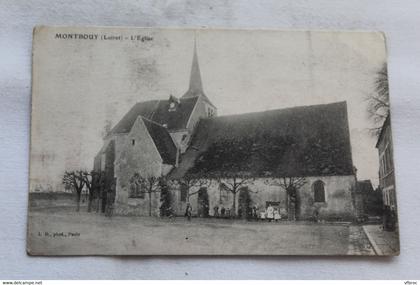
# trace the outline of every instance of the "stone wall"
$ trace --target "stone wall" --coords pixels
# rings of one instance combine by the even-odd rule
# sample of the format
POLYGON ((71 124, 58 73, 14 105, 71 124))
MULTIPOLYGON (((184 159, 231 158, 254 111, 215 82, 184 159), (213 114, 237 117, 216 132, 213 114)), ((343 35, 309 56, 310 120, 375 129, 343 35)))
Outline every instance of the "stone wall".
MULTIPOLYGON (((312 219, 315 212, 319 212, 319 219, 324 220, 353 220, 356 214, 354 204, 354 195, 356 179, 352 174, 348 176, 337 176, 307 177, 305 185, 298 190, 298 194, 300 205, 298 212, 298 217, 303 220, 312 219), (320 179, 325 185, 325 202, 314 202, 314 196, 313 183, 320 179)), ((284 190, 279 186, 275 185, 275 180, 271 179, 256 179, 252 184, 244 185, 250 189, 251 206, 256 206, 261 212, 266 206, 266 202, 274 202, 279 204, 280 211, 283 216, 287 215, 286 204, 286 195, 284 190)), ((211 216, 214 215, 214 206, 232 209, 233 199, 233 194, 220 189, 219 185, 216 181, 212 181, 211 185, 207 189, 209 197, 209 212, 211 216)), ((177 215, 183 215, 186 207, 186 202, 180 201, 180 190, 173 185, 172 190, 174 209, 177 215)), ((193 214, 196 215, 198 208, 198 194, 191 197, 189 201, 193 209, 193 214)), ((236 211, 238 211, 239 205, 239 192, 236 196, 236 211)), ((193 188, 191 192, 197 191, 197 188, 193 188)))
MULTIPOLYGON (((115 163, 115 175, 117 179, 116 198, 116 205, 115 214, 122 214, 148 215, 149 201, 149 195, 146 193, 143 198, 130 198, 130 180, 136 172, 144 177, 147 176, 161 177, 163 168, 161 156, 160 155, 141 118, 138 117, 126 139, 119 156, 115 163)), ((156 208, 159 208, 159 194, 152 194, 152 214, 156 215, 156 208)))

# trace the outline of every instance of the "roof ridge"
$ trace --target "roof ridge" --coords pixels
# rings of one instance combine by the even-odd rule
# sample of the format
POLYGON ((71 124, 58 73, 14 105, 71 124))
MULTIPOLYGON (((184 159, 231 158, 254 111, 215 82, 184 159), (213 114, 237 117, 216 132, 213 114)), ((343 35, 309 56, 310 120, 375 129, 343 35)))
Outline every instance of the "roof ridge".
POLYGON ((345 103, 345 104, 348 102, 344 101, 337 101, 339 102, 335 102, 323 104, 305 105, 289 107, 286 108, 272 109, 267 110, 250 112, 244 113, 225 115, 214 117, 204 118, 202 119, 209 120, 216 120, 220 118, 232 117, 245 115, 256 114, 268 113, 270 112, 281 111, 297 109, 326 106, 333 105, 337 105, 345 103))

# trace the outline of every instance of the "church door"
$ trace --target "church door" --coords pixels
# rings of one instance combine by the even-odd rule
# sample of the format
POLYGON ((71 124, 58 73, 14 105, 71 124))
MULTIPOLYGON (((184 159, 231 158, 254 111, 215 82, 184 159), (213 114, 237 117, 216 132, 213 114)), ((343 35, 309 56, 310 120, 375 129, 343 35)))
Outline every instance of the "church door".
POLYGON ((208 217, 209 215, 209 199, 207 189, 206 187, 201 187, 198 193, 197 208, 197 213, 198 217, 208 217))
POLYGON ((251 211, 250 204, 251 201, 248 188, 244 188, 240 190, 238 202, 238 217, 244 219, 251 216, 250 209, 251 211))
POLYGON ((300 212, 300 203, 299 194, 296 188, 292 186, 294 188, 288 189, 287 201, 288 217, 289 222, 290 221, 294 221, 299 220, 300 212))

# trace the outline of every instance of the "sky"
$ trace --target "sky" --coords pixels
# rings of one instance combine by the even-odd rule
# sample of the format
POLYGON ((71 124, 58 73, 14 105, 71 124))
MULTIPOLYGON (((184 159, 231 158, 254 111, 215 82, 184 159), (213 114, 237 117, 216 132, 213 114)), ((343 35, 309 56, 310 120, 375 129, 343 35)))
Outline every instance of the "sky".
POLYGON ((170 95, 181 97, 188 88, 194 43, 196 41, 204 92, 218 109, 218 115, 234 114, 342 101, 347 101, 353 162, 358 170, 358 179, 371 179, 374 184, 378 184, 378 155, 375 147, 376 139, 367 131, 372 125, 367 115, 367 97, 373 92, 376 73, 386 61, 386 48, 382 33, 356 32, 323 32, 256 30, 169 29, 103 28, 43 28, 36 30, 34 44, 32 100, 30 180, 32 189, 41 184, 45 190, 48 184, 55 190, 59 189, 63 170, 82 169, 92 169, 94 157, 102 145, 102 137, 107 121, 114 126, 136 102, 155 99, 168 99, 170 95), (98 39, 65 39, 56 37, 56 33, 98 35, 98 39), (124 40, 101 40, 101 35, 120 37, 124 40))

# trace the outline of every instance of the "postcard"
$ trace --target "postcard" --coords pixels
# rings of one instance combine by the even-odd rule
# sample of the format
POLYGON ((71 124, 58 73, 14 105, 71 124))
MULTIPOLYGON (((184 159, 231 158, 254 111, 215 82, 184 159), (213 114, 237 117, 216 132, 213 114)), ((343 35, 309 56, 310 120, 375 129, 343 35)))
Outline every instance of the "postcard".
POLYGON ((30 168, 27 249, 29 255, 392 255, 400 254, 385 37, 381 32, 248 30, 223 29, 66 27, 38 26, 34 29, 33 50, 30 168))

